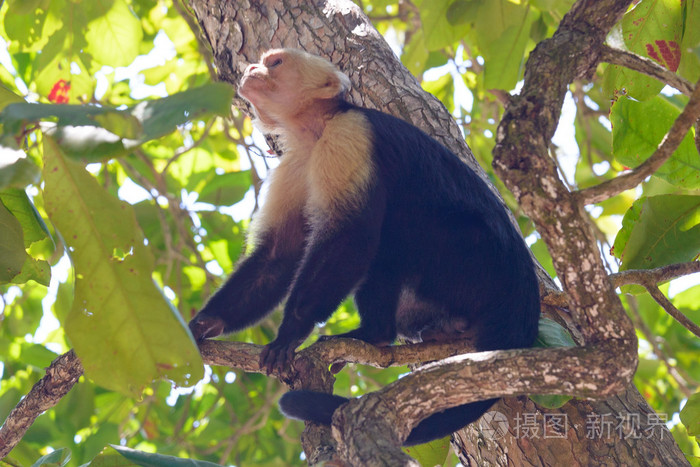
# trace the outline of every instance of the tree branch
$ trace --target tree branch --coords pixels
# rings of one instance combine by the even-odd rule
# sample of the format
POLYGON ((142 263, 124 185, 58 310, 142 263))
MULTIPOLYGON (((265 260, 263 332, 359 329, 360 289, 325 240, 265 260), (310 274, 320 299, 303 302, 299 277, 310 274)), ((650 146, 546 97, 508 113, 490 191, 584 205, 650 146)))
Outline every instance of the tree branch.
POLYGON ((613 48, 604 44, 601 49, 600 60, 614 65, 618 65, 647 75, 678 90, 682 93, 689 96, 692 94, 693 88, 692 83, 666 68, 662 66, 653 60, 621 49, 613 48))
POLYGON ((624 338, 630 340, 628 351, 637 353, 634 329, 609 281, 599 253, 595 236, 578 201, 561 181, 556 166, 549 155, 548 148, 557 125, 569 83, 590 75, 598 64, 600 51, 608 32, 626 11, 630 2, 626 0, 578 0, 564 17, 554 35, 538 44, 530 54, 526 66, 523 87, 519 95, 513 96, 498 128, 493 165, 495 171, 513 193, 523 209, 536 225, 551 254, 556 271, 565 291, 569 294, 572 315, 577 322, 578 330, 587 342, 624 338))
POLYGON ((0 429, 0 458, 6 456, 22 438, 37 417, 45 411, 56 405, 71 389, 83 373, 83 366, 72 349, 53 361, 47 370, 45 376, 35 384, 27 395, 17 405, 10 413, 0 429))
POLYGON ((609 341, 602 346, 515 350, 477 353, 457 356, 423 367, 380 390, 352 400, 337 410, 332 420, 339 437, 344 440, 342 457, 359 460, 364 465, 413 465, 399 447, 415 425, 433 413, 466 403, 497 397, 536 393, 570 395, 585 397, 603 398, 624 390, 634 372, 634 365, 624 362, 612 361, 609 356, 614 352, 620 354, 619 343, 609 341), (387 433, 393 433, 389 443, 387 433))
MULTIPOLYGON (((333 363, 346 362, 372 366, 378 368, 384 368, 435 361, 473 351, 473 347, 468 340, 458 340, 449 342, 409 344, 384 347, 377 347, 356 339, 339 338, 316 343, 298 352, 295 360, 311 359, 317 360, 326 368, 333 363)), ((261 373, 265 371, 259 366, 259 355, 264 346, 240 342, 206 340, 200 344, 200 352, 206 364, 224 366, 250 372, 261 373)), ((272 375, 280 378, 284 375, 274 373, 272 375)))
POLYGON ((683 140, 693 124, 700 118, 700 79, 696 84, 688 103, 671 127, 654 153, 636 168, 629 172, 595 186, 578 191, 576 195, 579 201, 585 205, 601 202, 626 190, 633 188, 655 172, 667 161, 683 140))

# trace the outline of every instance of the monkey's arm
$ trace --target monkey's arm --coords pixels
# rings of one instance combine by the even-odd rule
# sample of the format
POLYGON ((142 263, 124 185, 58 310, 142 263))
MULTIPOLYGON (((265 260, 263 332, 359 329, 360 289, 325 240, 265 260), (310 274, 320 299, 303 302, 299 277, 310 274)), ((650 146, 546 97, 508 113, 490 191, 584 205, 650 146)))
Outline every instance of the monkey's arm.
POLYGON ((331 233, 323 235, 315 233, 327 231, 328 225, 316 226, 302 261, 284 311, 284 317, 275 340, 266 346, 261 355, 261 364, 270 374, 275 368, 279 373, 292 362, 295 348, 300 345, 313 329, 314 324, 327 320, 340 303, 364 277, 376 253, 379 242, 385 204, 384 198, 375 193, 360 212, 333 226, 331 233))
POLYGON ((301 222, 288 222, 262 236, 260 243, 251 255, 243 261, 222 287, 211 298, 197 315, 190 321, 189 326, 196 340, 200 340, 243 329, 252 325, 266 316, 285 297, 294 276, 294 272, 303 254, 303 234, 301 222))

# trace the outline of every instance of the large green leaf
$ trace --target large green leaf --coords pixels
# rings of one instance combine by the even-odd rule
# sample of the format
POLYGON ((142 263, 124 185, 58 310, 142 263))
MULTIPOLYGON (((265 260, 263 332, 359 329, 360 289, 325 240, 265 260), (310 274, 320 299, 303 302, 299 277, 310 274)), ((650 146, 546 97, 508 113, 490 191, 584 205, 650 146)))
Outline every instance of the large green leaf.
MULTIPOLYGON (((614 104, 610 118, 613 128, 613 152, 616 159, 622 164, 629 167, 636 167, 652 155, 670 128, 680 112, 676 107, 665 99, 658 97, 644 102, 639 102, 626 98, 621 98, 614 104)), ((675 185, 690 189, 700 188, 700 157, 693 141, 694 130, 690 130, 672 156, 658 169, 655 175, 675 185)))
POLYGON ((620 270, 635 269, 647 269, 692 260, 700 254, 700 196, 662 195, 637 200, 623 218, 622 227, 615 240, 612 252, 621 260, 620 270))
POLYGON ((75 299, 64 327, 85 368, 86 375, 102 386, 138 397, 143 386, 160 377, 166 377, 181 385, 190 385, 201 378, 203 369, 198 349, 179 315, 162 295, 151 278, 154 260, 146 247, 131 206, 109 195, 83 167, 66 158, 52 139, 47 137, 44 143, 44 167, 46 211, 63 236, 71 254, 76 272, 75 299))

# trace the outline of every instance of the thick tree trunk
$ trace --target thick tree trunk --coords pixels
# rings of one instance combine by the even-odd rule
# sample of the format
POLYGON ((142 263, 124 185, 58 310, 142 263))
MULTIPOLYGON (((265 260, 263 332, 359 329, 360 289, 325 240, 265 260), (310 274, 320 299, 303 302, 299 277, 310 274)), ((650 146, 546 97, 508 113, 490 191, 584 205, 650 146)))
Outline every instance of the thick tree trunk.
MULTIPOLYGON (((439 101, 423 91, 361 11, 351 1, 314 1, 298 0, 268 1, 188 0, 206 40, 211 47, 219 78, 236 86, 247 64, 257 60, 262 52, 272 47, 296 47, 329 58, 349 75, 354 86, 350 97, 355 103, 394 114, 419 126, 459 155, 484 178, 484 173, 477 165, 454 120, 439 101)), ((542 410, 526 397, 506 398, 492 409, 503 416, 507 423, 507 433, 493 429, 506 427, 499 415, 492 423, 485 420, 454 435, 454 441, 464 465, 687 465, 686 460, 667 429, 634 387, 630 386, 622 395, 599 401, 574 400, 557 410, 542 410)), ((312 427, 306 431, 303 443, 309 463, 330 459, 334 453, 328 430, 312 427)), ((589 337, 588 330, 572 328, 572 333, 582 341, 581 336, 589 337)), ((546 287, 554 287, 548 276, 541 272, 540 277, 546 287)), ((548 116, 549 123, 555 126, 558 114, 548 116)), ((245 108, 245 101, 236 100, 235 104, 245 108)), ((566 313, 559 318, 570 319, 566 313)))

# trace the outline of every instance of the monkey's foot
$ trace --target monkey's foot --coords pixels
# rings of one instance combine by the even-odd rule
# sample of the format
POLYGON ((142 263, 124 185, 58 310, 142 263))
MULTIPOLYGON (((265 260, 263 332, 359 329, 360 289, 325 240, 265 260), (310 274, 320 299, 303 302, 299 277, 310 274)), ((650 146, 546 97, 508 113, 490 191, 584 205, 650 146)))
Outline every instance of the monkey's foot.
POLYGON ((268 375, 275 373, 286 381, 293 371, 293 366, 295 345, 275 340, 264 347, 260 355, 260 367, 268 375))

